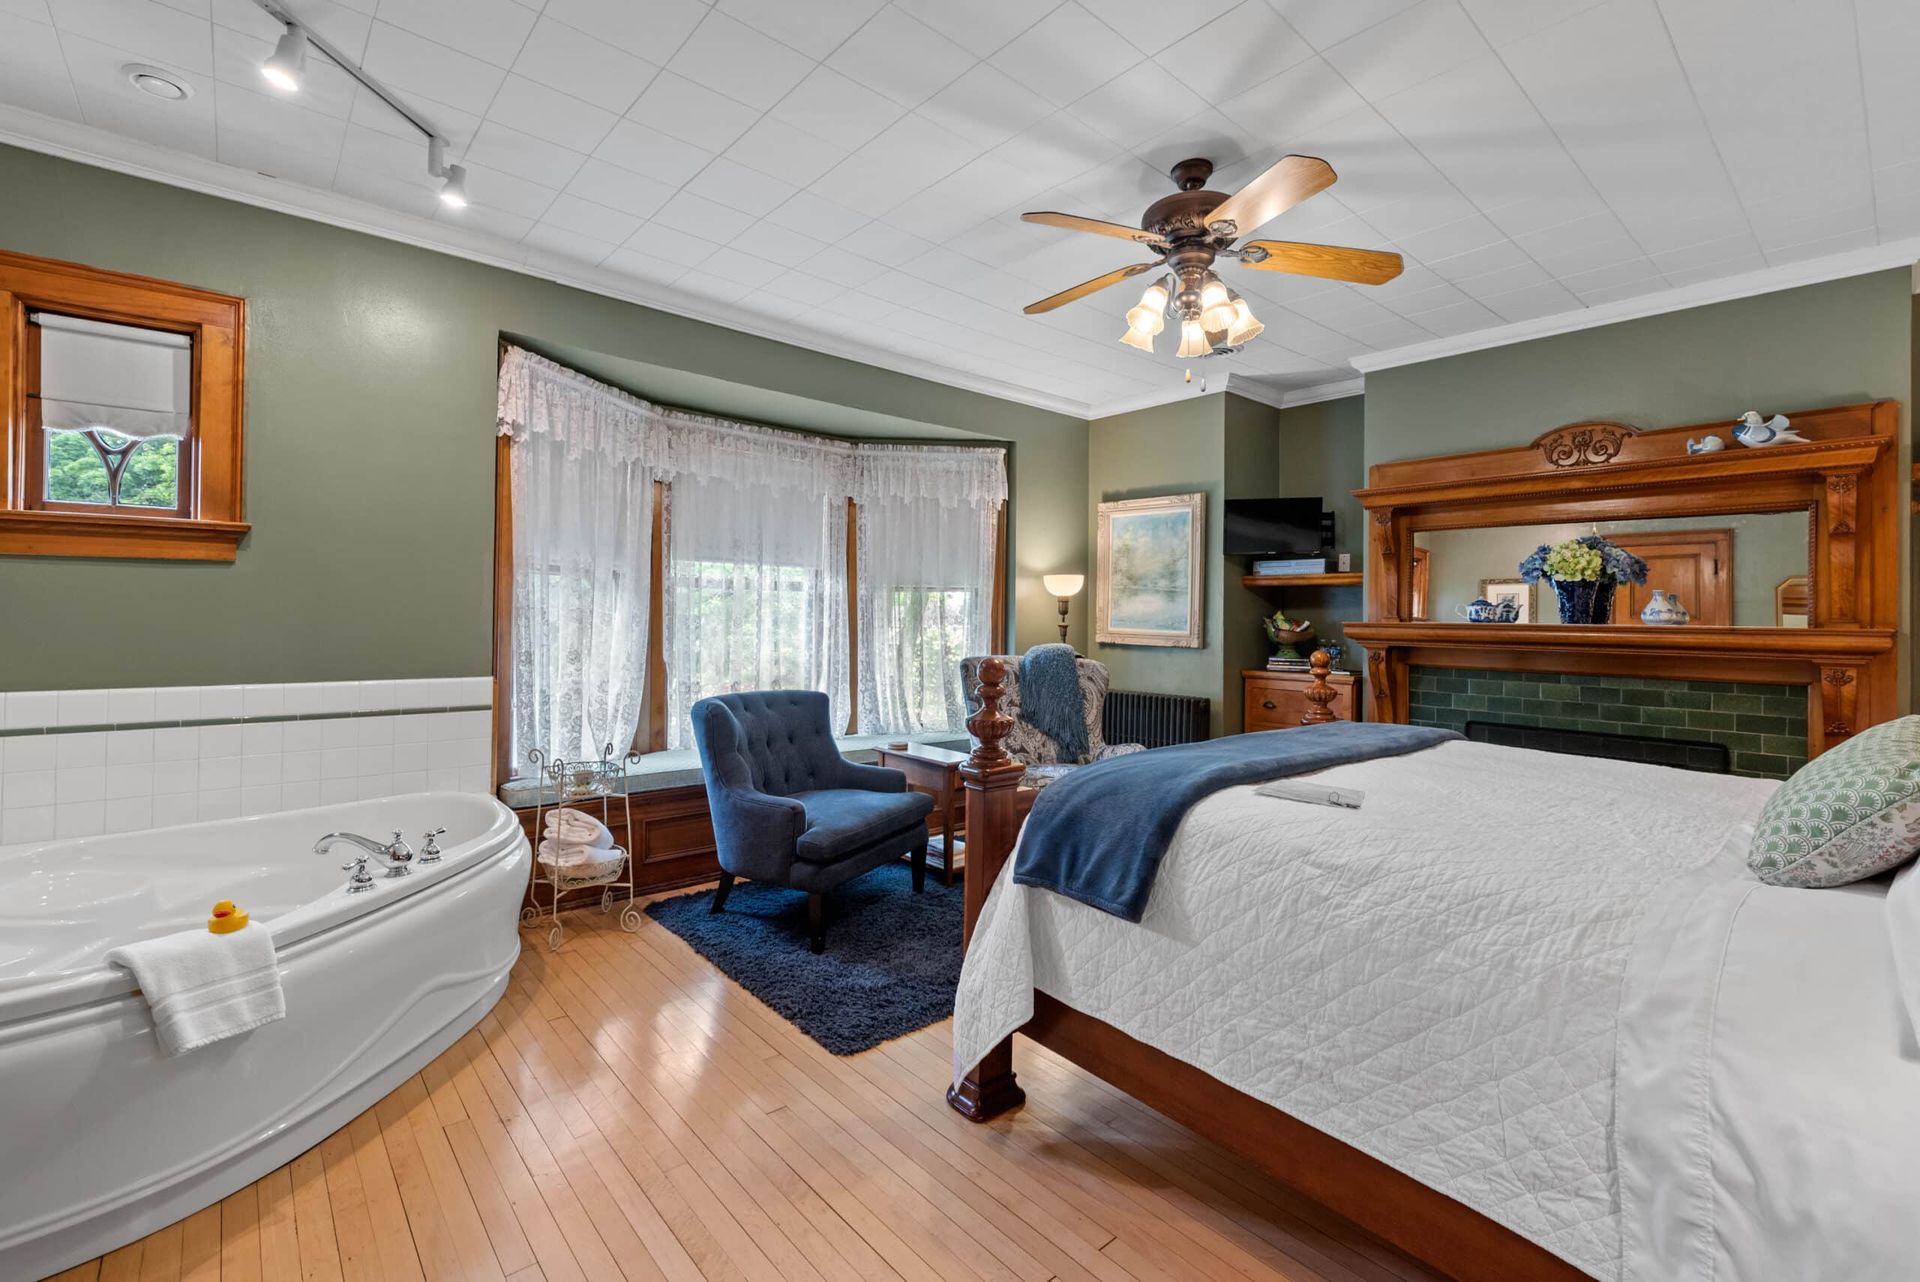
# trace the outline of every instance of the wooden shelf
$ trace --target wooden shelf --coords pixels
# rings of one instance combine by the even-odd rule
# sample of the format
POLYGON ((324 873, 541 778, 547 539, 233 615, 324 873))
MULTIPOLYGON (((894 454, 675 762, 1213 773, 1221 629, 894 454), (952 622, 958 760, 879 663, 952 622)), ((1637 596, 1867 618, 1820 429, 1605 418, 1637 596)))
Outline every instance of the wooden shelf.
POLYGON ((1359 571, 1295 575, 1242 575, 1241 582, 1245 588, 1293 586, 1335 587, 1358 586, 1363 583, 1363 573, 1359 571))

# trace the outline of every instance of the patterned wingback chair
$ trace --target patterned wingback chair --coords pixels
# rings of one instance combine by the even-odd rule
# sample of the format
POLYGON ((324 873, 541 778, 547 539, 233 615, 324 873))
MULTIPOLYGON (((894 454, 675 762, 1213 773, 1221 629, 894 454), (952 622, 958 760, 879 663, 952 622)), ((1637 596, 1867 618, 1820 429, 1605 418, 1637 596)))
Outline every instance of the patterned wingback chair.
MULTIPOLYGON (((1112 757, 1145 750, 1142 744, 1106 744, 1103 734, 1103 711, 1111 680, 1105 665, 1081 656, 1076 663, 1087 730, 1088 755, 1076 760, 1064 759, 1058 742, 1026 721, 1022 715, 1019 682, 1020 657, 1001 654, 1006 670, 1001 710, 1014 719, 1014 728, 1004 744, 1010 755, 1028 768, 1022 782, 1029 787, 1041 787, 1077 766, 1112 757)), ((974 656, 961 660, 963 687, 969 717, 980 708, 977 696, 980 665, 987 656, 974 656)))

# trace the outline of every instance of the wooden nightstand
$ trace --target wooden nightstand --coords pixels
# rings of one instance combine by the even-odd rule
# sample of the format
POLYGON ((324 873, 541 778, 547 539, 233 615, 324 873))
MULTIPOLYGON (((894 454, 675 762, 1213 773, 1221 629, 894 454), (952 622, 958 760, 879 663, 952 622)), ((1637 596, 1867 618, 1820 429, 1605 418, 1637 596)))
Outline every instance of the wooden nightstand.
MULTIPOLYGON (((1243 671, 1244 694, 1243 731, 1247 732, 1298 727, 1310 706, 1303 694, 1313 681, 1310 673, 1253 669, 1243 671)), ((1362 720, 1358 678, 1355 673, 1335 671, 1329 674, 1328 682, 1339 695, 1328 707, 1338 720, 1362 720)))

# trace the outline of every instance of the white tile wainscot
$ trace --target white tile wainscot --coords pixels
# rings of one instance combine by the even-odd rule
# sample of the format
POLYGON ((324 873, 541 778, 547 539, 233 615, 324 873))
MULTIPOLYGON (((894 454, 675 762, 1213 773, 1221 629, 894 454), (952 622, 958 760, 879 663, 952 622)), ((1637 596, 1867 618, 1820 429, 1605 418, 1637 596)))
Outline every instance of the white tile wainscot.
POLYGON ((0 844, 126 831, 428 790, 487 791, 490 783, 491 677, 174 687, 0 693, 0 844))

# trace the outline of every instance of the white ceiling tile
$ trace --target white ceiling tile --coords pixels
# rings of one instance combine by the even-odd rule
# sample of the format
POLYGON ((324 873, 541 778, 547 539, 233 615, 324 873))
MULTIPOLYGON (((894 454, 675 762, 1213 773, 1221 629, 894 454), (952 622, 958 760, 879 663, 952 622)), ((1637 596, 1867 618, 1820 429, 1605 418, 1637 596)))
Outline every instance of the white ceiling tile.
POLYGON ((711 255, 697 267, 698 279, 710 279, 734 282, 755 290, 761 288, 769 278, 783 270, 777 266, 771 266, 750 256, 738 253, 731 244, 711 255))
POLYGON ((965 47, 977 57, 987 57, 1038 22, 1059 5, 1060 0, 969 0, 961 5, 949 0, 894 0, 895 6, 965 47))
POLYGON ((528 180, 555 190, 565 187, 585 162, 584 155, 489 120, 481 125, 463 157, 467 163, 484 165, 528 180))
POLYGON ((223 130, 218 135, 215 157, 224 164, 325 191, 332 188, 338 165, 338 151, 328 154, 289 147, 276 140, 253 134, 223 130))
POLYGON ((753 259, 790 268, 805 263, 830 246, 810 236, 762 221, 731 240, 727 250, 753 259))
POLYGON ((540 18, 512 66, 517 74, 617 113, 628 111, 659 70, 657 66, 546 15, 540 18))
POLYGON ((894 7, 883 9, 834 51, 824 64, 855 82, 882 94, 902 106, 916 106, 963 74, 975 61, 975 57, 959 45, 894 7))
POLYGON ((869 257, 840 246, 829 245, 800 265, 810 274, 837 282, 845 288, 855 288, 891 270, 869 257))
POLYGON ((638 249, 623 247, 614 251, 599 264, 602 268, 636 280, 646 285, 667 286, 684 276, 688 269, 680 265, 666 262, 638 249))
POLYGON ((620 117, 597 106, 518 75, 508 75, 488 112, 487 119, 578 152, 592 152, 608 134, 620 117))
MULTIPOLYGON (((371 26, 374 3, 370 0, 363 5, 341 3, 337 0, 303 0, 298 9, 300 19, 310 32, 320 36, 351 59, 363 58, 371 26)), ((271 43, 278 40, 285 28, 253 0, 213 0, 208 9, 215 24, 271 43)), ((313 68, 316 60, 309 58, 309 70, 313 68)))
POLYGON ((228 84, 220 84, 215 93, 215 119, 222 136, 241 135, 270 140, 293 151, 338 158, 347 122, 339 117, 309 110, 302 105, 267 93, 256 93, 228 84))
POLYGON ((713 160, 715 153, 671 137, 637 121, 626 120, 617 124, 594 150, 596 157, 674 188, 681 186, 713 160))
POLYGON ((718 153, 733 143, 760 115, 754 109, 670 72, 663 72, 650 82, 627 114, 628 118, 672 137, 718 153))
POLYGON ((1479 301, 1469 300, 1410 315, 1406 319, 1441 337, 1453 336, 1492 327, 1501 323, 1500 317, 1479 301))
POLYGON ((1324 57, 1364 97, 1373 102, 1490 52, 1488 44, 1456 0, 1425 0, 1418 4, 1325 50, 1324 57))
POLYGON ((703 0, 548 0, 542 15, 576 28, 658 66, 666 63, 709 12, 703 0))
POLYGON ((1208 102, 1221 103, 1314 54, 1313 48, 1262 0, 1248 0, 1157 53, 1155 60, 1208 102))
POLYGON ((833 199, 880 214, 911 193, 951 173, 979 153, 978 146, 917 115, 908 114, 851 155, 816 184, 815 189, 833 199))
POLYGON ((1161 0, 1080 0, 1089 11, 1144 53, 1154 54, 1232 9, 1240 0, 1184 0, 1177 4, 1168 4, 1161 0))
POLYGON ((993 155, 1032 174, 1037 181, 1058 183, 1068 181, 1114 158, 1120 150, 1117 144, 1065 113, 1058 113, 1035 124, 993 150, 993 155))
POLYGON ((1069 0, 994 54, 990 60, 995 67, 1059 106, 1073 102, 1141 60, 1139 51, 1079 5, 1069 0))
MULTIPOLYGON (((378 206, 428 219, 434 218, 441 210, 436 188, 367 170, 347 168, 343 166, 336 174, 332 189, 340 195, 367 201, 378 206)), ((517 240, 530 225, 530 219, 509 234, 501 233, 504 239, 517 240)), ((349 141, 353 137, 350 126, 349 141)), ((344 153, 351 146, 343 146, 344 153)))
POLYGON ((52 24, 52 18, 47 6, 47 0, 0 0, 0 17, 13 17, 48 25, 52 24))
POLYGON ((810 0, 802 5, 789 0, 720 0, 717 7, 722 12, 816 59, 824 58, 856 31, 886 4, 886 0, 810 0))
POLYGON ((666 65, 678 75, 762 111, 772 106, 812 70, 814 63, 804 55, 720 13, 711 11, 666 65))
POLYGON ((791 270, 766 280, 761 287, 763 294, 772 295, 775 299, 790 301, 810 306, 818 306, 847 292, 848 287, 801 270, 791 270))
POLYGON ((510 67, 535 23, 535 13, 512 0, 381 0, 378 11, 380 20, 501 67, 510 67))
POLYGON ((1238 125, 1281 146, 1290 146, 1290 139, 1317 124, 1349 114, 1367 104, 1321 57, 1314 57, 1301 62, 1219 105, 1222 112, 1238 125))
POLYGON ((863 145, 904 114, 904 109, 890 99, 822 66, 813 71, 771 111, 772 117, 849 149, 863 145))
POLYGON ((1078 120, 1126 147, 1157 137, 1168 121, 1190 119, 1207 105, 1173 75, 1154 61, 1141 61, 1078 100, 1067 111, 1078 120))
POLYGON ((1425 264, 1441 277, 1458 284, 1493 271, 1531 262, 1523 250, 1511 241, 1503 239, 1490 245, 1441 259, 1425 260, 1425 264))
POLYGON ((1319 49, 1323 50, 1365 29, 1388 19, 1412 6, 1418 0, 1271 0, 1292 27, 1319 49))
POLYGON ((683 270, 694 268, 720 248, 716 239, 685 228, 655 221, 647 224, 626 242, 626 248, 646 255, 658 262, 679 267, 683 270))
POLYGON ((478 163, 468 163, 467 188, 472 203, 537 220, 544 212, 558 193, 555 189, 478 163))
POLYGON ((922 302, 933 295, 937 289, 933 284, 898 270, 890 270, 862 285, 859 290, 861 294, 892 303, 909 306, 922 302))
POLYGON ((1497 56, 1488 55, 1382 100, 1377 109, 1464 195, 1485 210, 1550 193, 1579 193, 1591 189, 1586 179, 1497 56))
POLYGON ((1054 112, 1052 105, 989 64, 980 62, 918 107, 919 113, 945 128, 984 146, 997 146, 1054 112))
POLYGON ((167 102, 135 90, 120 73, 120 67, 132 58, 132 52, 68 33, 60 38, 74 90, 86 123, 158 145, 213 159, 215 148, 215 95, 206 91, 184 101, 167 102))
POLYGON ((631 171, 599 158, 589 158, 568 186, 567 191, 586 200, 642 218, 650 218, 674 192, 675 188, 642 174, 631 171))
POLYGON ((708 241, 723 244, 746 231, 756 220, 752 215, 714 202, 691 192, 681 191, 673 196, 653 215, 652 224, 693 235, 708 241))
POLYGON ((809 191, 801 191, 767 215, 767 221, 831 242, 850 235, 871 221, 868 215, 842 206, 825 197, 809 191))
POLYGON ((425 150, 416 133, 411 141, 385 131, 375 130, 349 122, 342 140, 339 175, 335 185, 353 176, 368 176, 425 192, 437 199, 438 181, 427 173, 425 150))
POLYGON ((713 162, 685 185, 683 191, 756 216, 764 216, 794 194, 797 189, 794 185, 722 157, 713 162))
POLYGON ((1545 268, 1559 276, 1610 266, 1645 256, 1644 251, 1612 214, 1602 212, 1567 224, 1517 236, 1515 242, 1545 268))
POLYGON ((1367 222, 1390 240, 1400 242, 1408 237, 1467 219, 1474 215, 1475 207, 1456 192, 1449 190, 1437 194, 1411 197, 1368 209, 1366 216, 1367 222))
POLYGON ((541 217, 541 224, 616 244, 624 242, 640 228, 644 219, 633 214, 585 199, 576 194, 564 192, 557 196, 541 217))
POLYGON ((62 0, 53 7, 53 20, 59 30, 137 54, 143 58, 189 72, 209 73, 213 70, 211 22, 149 0, 62 0))
POLYGON ((394 89, 424 95, 468 112, 483 113, 506 74, 496 66, 377 20, 369 35, 365 70, 394 89))
POLYGON ((861 231, 855 248, 878 262, 890 267, 898 267, 928 251, 932 246, 924 239, 882 222, 876 222, 861 231))
POLYGON ((567 259, 595 265, 618 247, 614 243, 587 236, 542 220, 521 238, 527 245, 567 259))
MULTIPOLYGON (((477 115, 458 110, 420 95, 409 95, 406 100, 413 111, 423 117, 450 145, 450 150, 458 155, 471 140, 482 121, 477 115)), ((418 144, 421 138, 417 127, 396 112, 376 94, 362 87, 358 90, 348 116, 350 123, 418 144)))
POLYGON ((1860 73, 1873 166, 1880 168, 1920 158, 1920 76, 1915 75, 1914 49, 1920 48, 1920 7, 1907 0, 1860 0, 1855 6, 1860 73))
POLYGON ((763 117, 726 151, 727 158, 797 187, 807 186, 846 157, 848 149, 819 138, 769 116, 763 117))
POLYGON ((0 102, 75 121, 83 118, 54 28, 7 13, 0 13, 0 102))
POLYGON ((1488 205, 1485 210, 1487 217, 1505 233, 1516 237, 1567 225, 1582 219, 1610 213, 1605 202, 1583 183, 1571 188, 1544 189, 1509 204, 1488 205))
POLYGON ((1497 47, 1532 34, 1565 19, 1609 0, 1460 0, 1489 43, 1497 47))
POLYGON ((754 292, 755 284, 729 280, 710 272, 692 271, 675 284, 675 293, 692 298, 724 303, 734 302, 754 292))
POLYGON ((1535 283, 1512 291, 1481 296, 1481 302, 1506 322, 1513 323, 1562 313, 1579 308, 1581 300, 1558 282, 1535 283))

